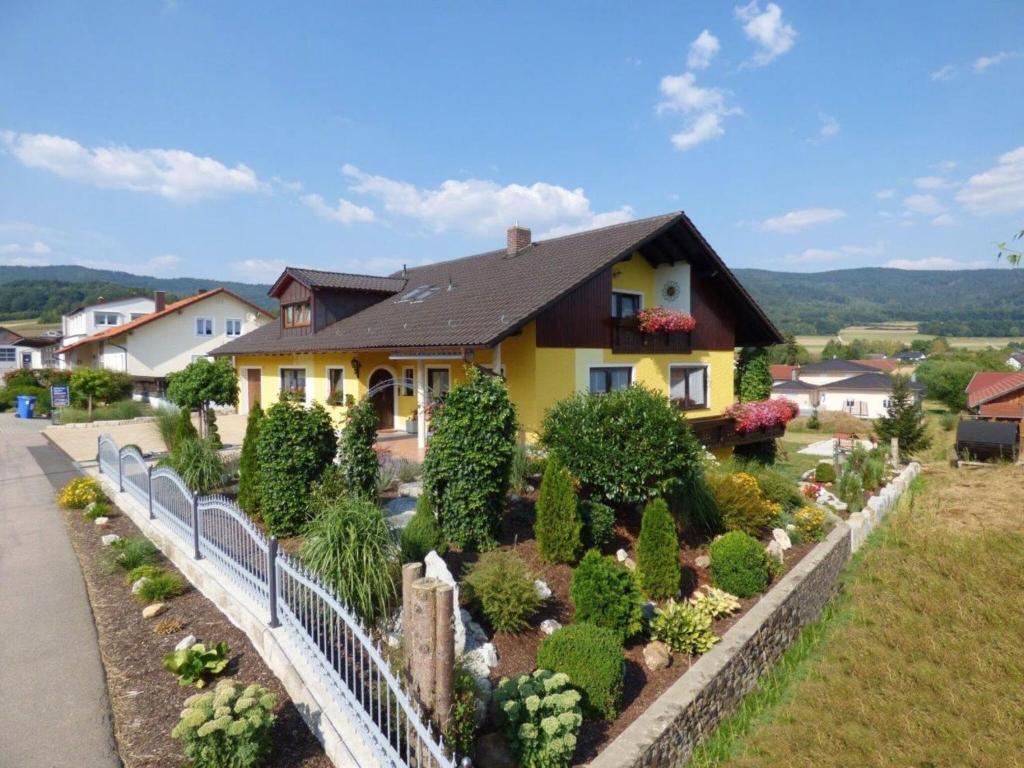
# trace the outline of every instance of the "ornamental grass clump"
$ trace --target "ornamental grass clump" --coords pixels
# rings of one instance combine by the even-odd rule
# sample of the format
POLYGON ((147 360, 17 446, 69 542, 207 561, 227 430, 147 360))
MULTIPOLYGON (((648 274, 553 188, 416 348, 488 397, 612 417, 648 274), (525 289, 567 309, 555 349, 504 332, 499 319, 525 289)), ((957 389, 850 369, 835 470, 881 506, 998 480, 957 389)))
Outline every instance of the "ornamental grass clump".
POLYGON ((764 546, 756 539, 741 531, 732 531, 713 541, 709 548, 710 562, 709 568, 715 586, 739 597, 749 597, 764 592, 771 580, 770 556, 766 552, 764 546))
POLYGON ((610 721, 615 719, 621 710, 624 684, 625 666, 621 642, 617 633, 612 630, 586 623, 575 623, 557 630, 543 641, 538 651, 537 666, 542 669, 548 669, 568 675, 570 684, 581 692, 583 711, 589 716, 597 717, 610 721))
POLYGON ((542 602, 534 584, 535 578, 521 558, 512 551, 504 550, 494 550, 483 554, 468 570, 463 581, 467 597, 480 608, 495 630, 516 634, 529 628, 529 621, 539 608, 542 602))
POLYGON ((575 610, 575 621, 588 623, 611 630, 619 639, 620 644, 643 629, 643 599, 632 573, 614 558, 601 555, 597 550, 589 550, 572 574, 570 594, 575 610))
POLYGON ((170 733, 172 737, 182 742, 183 748, 192 768, 256 768, 264 763, 270 748, 270 729, 276 718, 273 711, 277 704, 276 697, 265 688, 254 684, 245 687, 233 681, 225 680, 218 683, 214 690, 186 698, 179 722, 170 733))
POLYGON ((581 533, 583 527, 572 477, 557 458, 553 458, 547 463, 536 506, 536 519, 534 525, 534 532, 540 554, 546 561, 558 563, 574 563, 582 550, 581 533))
POLYGON ((495 699, 499 708, 510 747, 522 768, 560 768, 571 765, 582 720, 579 691, 571 689, 569 676, 539 668, 530 675, 521 675, 513 679, 502 678, 495 692, 495 699))
POLYGON ((102 488, 96 480, 86 477, 79 477, 70 481, 63 487, 58 495, 58 503, 63 507, 71 509, 85 509, 90 503, 97 503, 104 500, 102 488))
POLYGON ((679 589, 681 571, 679 561, 679 545, 675 525, 666 502, 661 499, 655 499, 646 506, 642 514, 641 529, 637 546, 637 572, 641 588, 651 599, 663 599, 675 595, 679 589))
POLYGON ((161 571, 145 577, 135 594, 136 598, 142 602, 149 603, 164 601, 179 596, 184 593, 186 586, 182 578, 175 573, 166 571, 161 571))
POLYGON ((224 476, 224 466, 216 447, 205 438, 180 440, 167 461, 191 490, 201 494, 207 494, 222 483, 224 476))
POLYGON ((676 602, 671 600, 662 608, 657 608, 651 623, 651 637, 667 644, 674 652, 698 655, 705 653, 720 639, 711 632, 712 617, 688 602, 676 602))
POLYGON ((140 566, 156 564, 160 557, 160 551, 153 543, 143 536, 136 536, 118 539, 111 544, 108 550, 102 553, 102 563, 109 572, 120 568, 126 571, 132 571, 140 566))
POLYGON ((101 517, 109 517, 111 514, 111 507, 104 501, 90 502, 86 507, 83 513, 85 519, 93 521, 101 517))

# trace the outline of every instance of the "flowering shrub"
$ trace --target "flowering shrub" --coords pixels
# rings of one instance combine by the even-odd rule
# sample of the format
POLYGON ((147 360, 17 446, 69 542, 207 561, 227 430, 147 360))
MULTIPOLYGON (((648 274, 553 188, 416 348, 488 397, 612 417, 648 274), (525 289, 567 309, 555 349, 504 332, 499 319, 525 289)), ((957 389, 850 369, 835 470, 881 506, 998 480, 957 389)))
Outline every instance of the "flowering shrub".
POLYGON ((798 509, 794 514, 794 520, 796 528, 800 535, 804 538, 813 541, 819 540, 824 532, 826 517, 824 510, 814 506, 808 506, 798 509))
POLYGON ((653 307, 638 311, 636 315, 641 333, 648 333, 666 332, 670 333, 689 332, 693 331, 696 325, 696 319, 691 315, 684 312, 663 307, 653 307))
POLYGON ((770 525, 771 521, 781 512, 781 505, 766 499, 755 477, 747 472, 726 473, 722 472, 714 472, 707 475, 707 483, 714 497, 726 528, 731 531, 738 529, 755 536, 770 525))
POLYGON ((807 482, 802 485, 802 493, 807 499, 814 500, 816 499, 823 487, 822 484, 815 482, 807 482))
POLYGON ((194 695, 186 699, 179 723, 171 731, 172 737, 182 742, 185 754, 194 768, 255 768, 263 763, 270 746, 270 728, 276 717, 272 712, 276 704, 276 697, 263 688, 255 684, 243 687, 232 681, 226 680, 217 684, 214 691, 194 695))
POLYGON ((104 500, 103 492, 98 482, 88 477, 78 477, 66 484, 59 494, 58 501, 62 507, 74 509, 84 509, 90 504, 104 500))
POLYGON ((502 678, 494 695, 501 709, 510 745, 523 768, 557 768, 570 765, 582 719, 579 692, 571 688, 569 676, 563 673, 554 673, 545 669, 539 669, 528 675, 521 675, 514 679, 502 678))
POLYGON ((761 429, 783 426, 793 419, 799 412, 799 408, 796 403, 785 398, 738 403, 731 405, 726 411, 726 415, 736 420, 736 433, 745 434, 761 429))

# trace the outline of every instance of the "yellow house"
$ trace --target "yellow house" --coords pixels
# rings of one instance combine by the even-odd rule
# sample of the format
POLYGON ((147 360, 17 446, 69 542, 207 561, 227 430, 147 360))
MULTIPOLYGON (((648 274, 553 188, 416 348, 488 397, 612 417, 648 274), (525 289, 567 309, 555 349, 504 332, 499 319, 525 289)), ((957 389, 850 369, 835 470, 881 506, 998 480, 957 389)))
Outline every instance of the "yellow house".
POLYGON ((287 268, 271 289, 281 308, 279 319, 219 347, 211 354, 232 356, 241 381, 240 409, 244 412, 258 400, 265 408, 283 396, 326 404, 340 420, 348 401, 370 395, 383 427, 417 434, 423 448, 430 403, 463 377, 467 363, 482 366, 504 375, 526 439, 537 433, 547 407, 577 391, 602 392, 639 383, 662 392, 686 413, 701 439, 710 447, 725 447, 738 441, 723 414, 733 400, 734 348, 779 343, 782 336, 684 214, 675 213, 535 242, 527 228, 510 227, 504 249, 415 268, 384 277, 287 268), (641 332, 638 313, 658 307, 693 317, 692 331, 641 332))

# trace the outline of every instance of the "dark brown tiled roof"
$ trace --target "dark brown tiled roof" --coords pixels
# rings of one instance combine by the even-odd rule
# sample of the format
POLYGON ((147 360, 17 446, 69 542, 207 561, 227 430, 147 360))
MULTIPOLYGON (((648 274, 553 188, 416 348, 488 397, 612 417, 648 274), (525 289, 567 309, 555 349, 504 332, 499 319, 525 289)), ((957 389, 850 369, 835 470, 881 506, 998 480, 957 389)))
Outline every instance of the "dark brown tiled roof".
POLYGON ((310 288, 346 289, 376 292, 395 293, 401 290, 405 284, 405 280, 401 278, 334 272, 303 268, 287 267, 285 272, 291 275, 310 288))
MULTIPOLYGON (((574 288, 671 228, 680 227, 695 257, 724 272, 737 301, 732 305, 757 327, 756 334, 774 343, 782 337, 682 213, 674 213, 535 242, 511 256, 503 249, 407 270, 404 287, 399 293, 308 336, 280 336, 279 323, 270 323, 215 350, 212 354, 280 353, 367 349, 422 348, 454 348, 492 345, 515 331, 574 288)), ((386 279, 400 280, 399 273, 386 279)))
MULTIPOLYGON (((893 387, 893 379, 889 375, 878 372, 862 374, 819 386, 823 389, 832 390, 885 391, 891 391, 893 387)), ((918 382, 912 380, 909 384, 911 389, 924 392, 924 387, 918 382)))

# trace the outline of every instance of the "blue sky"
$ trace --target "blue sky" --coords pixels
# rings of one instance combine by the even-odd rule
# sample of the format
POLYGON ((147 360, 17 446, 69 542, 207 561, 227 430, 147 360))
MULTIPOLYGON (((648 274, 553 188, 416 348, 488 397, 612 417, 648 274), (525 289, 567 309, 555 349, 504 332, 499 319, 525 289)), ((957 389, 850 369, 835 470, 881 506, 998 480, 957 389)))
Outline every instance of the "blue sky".
POLYGON ((81 264, 163 276, 187 275, 247 281, 271 281, 284 264, 376 273, 503 246, 505 227, 517 220, 539 237, 684 209, 731 266, 815 271, 869 265, 942 268, 995 266, 996 244, 1024 226, 1024 3, 1007 2, 822 2, 468 3, 324 3, 278 4, 174 2, 8 2, 0 20, 0 264, 81 264))

